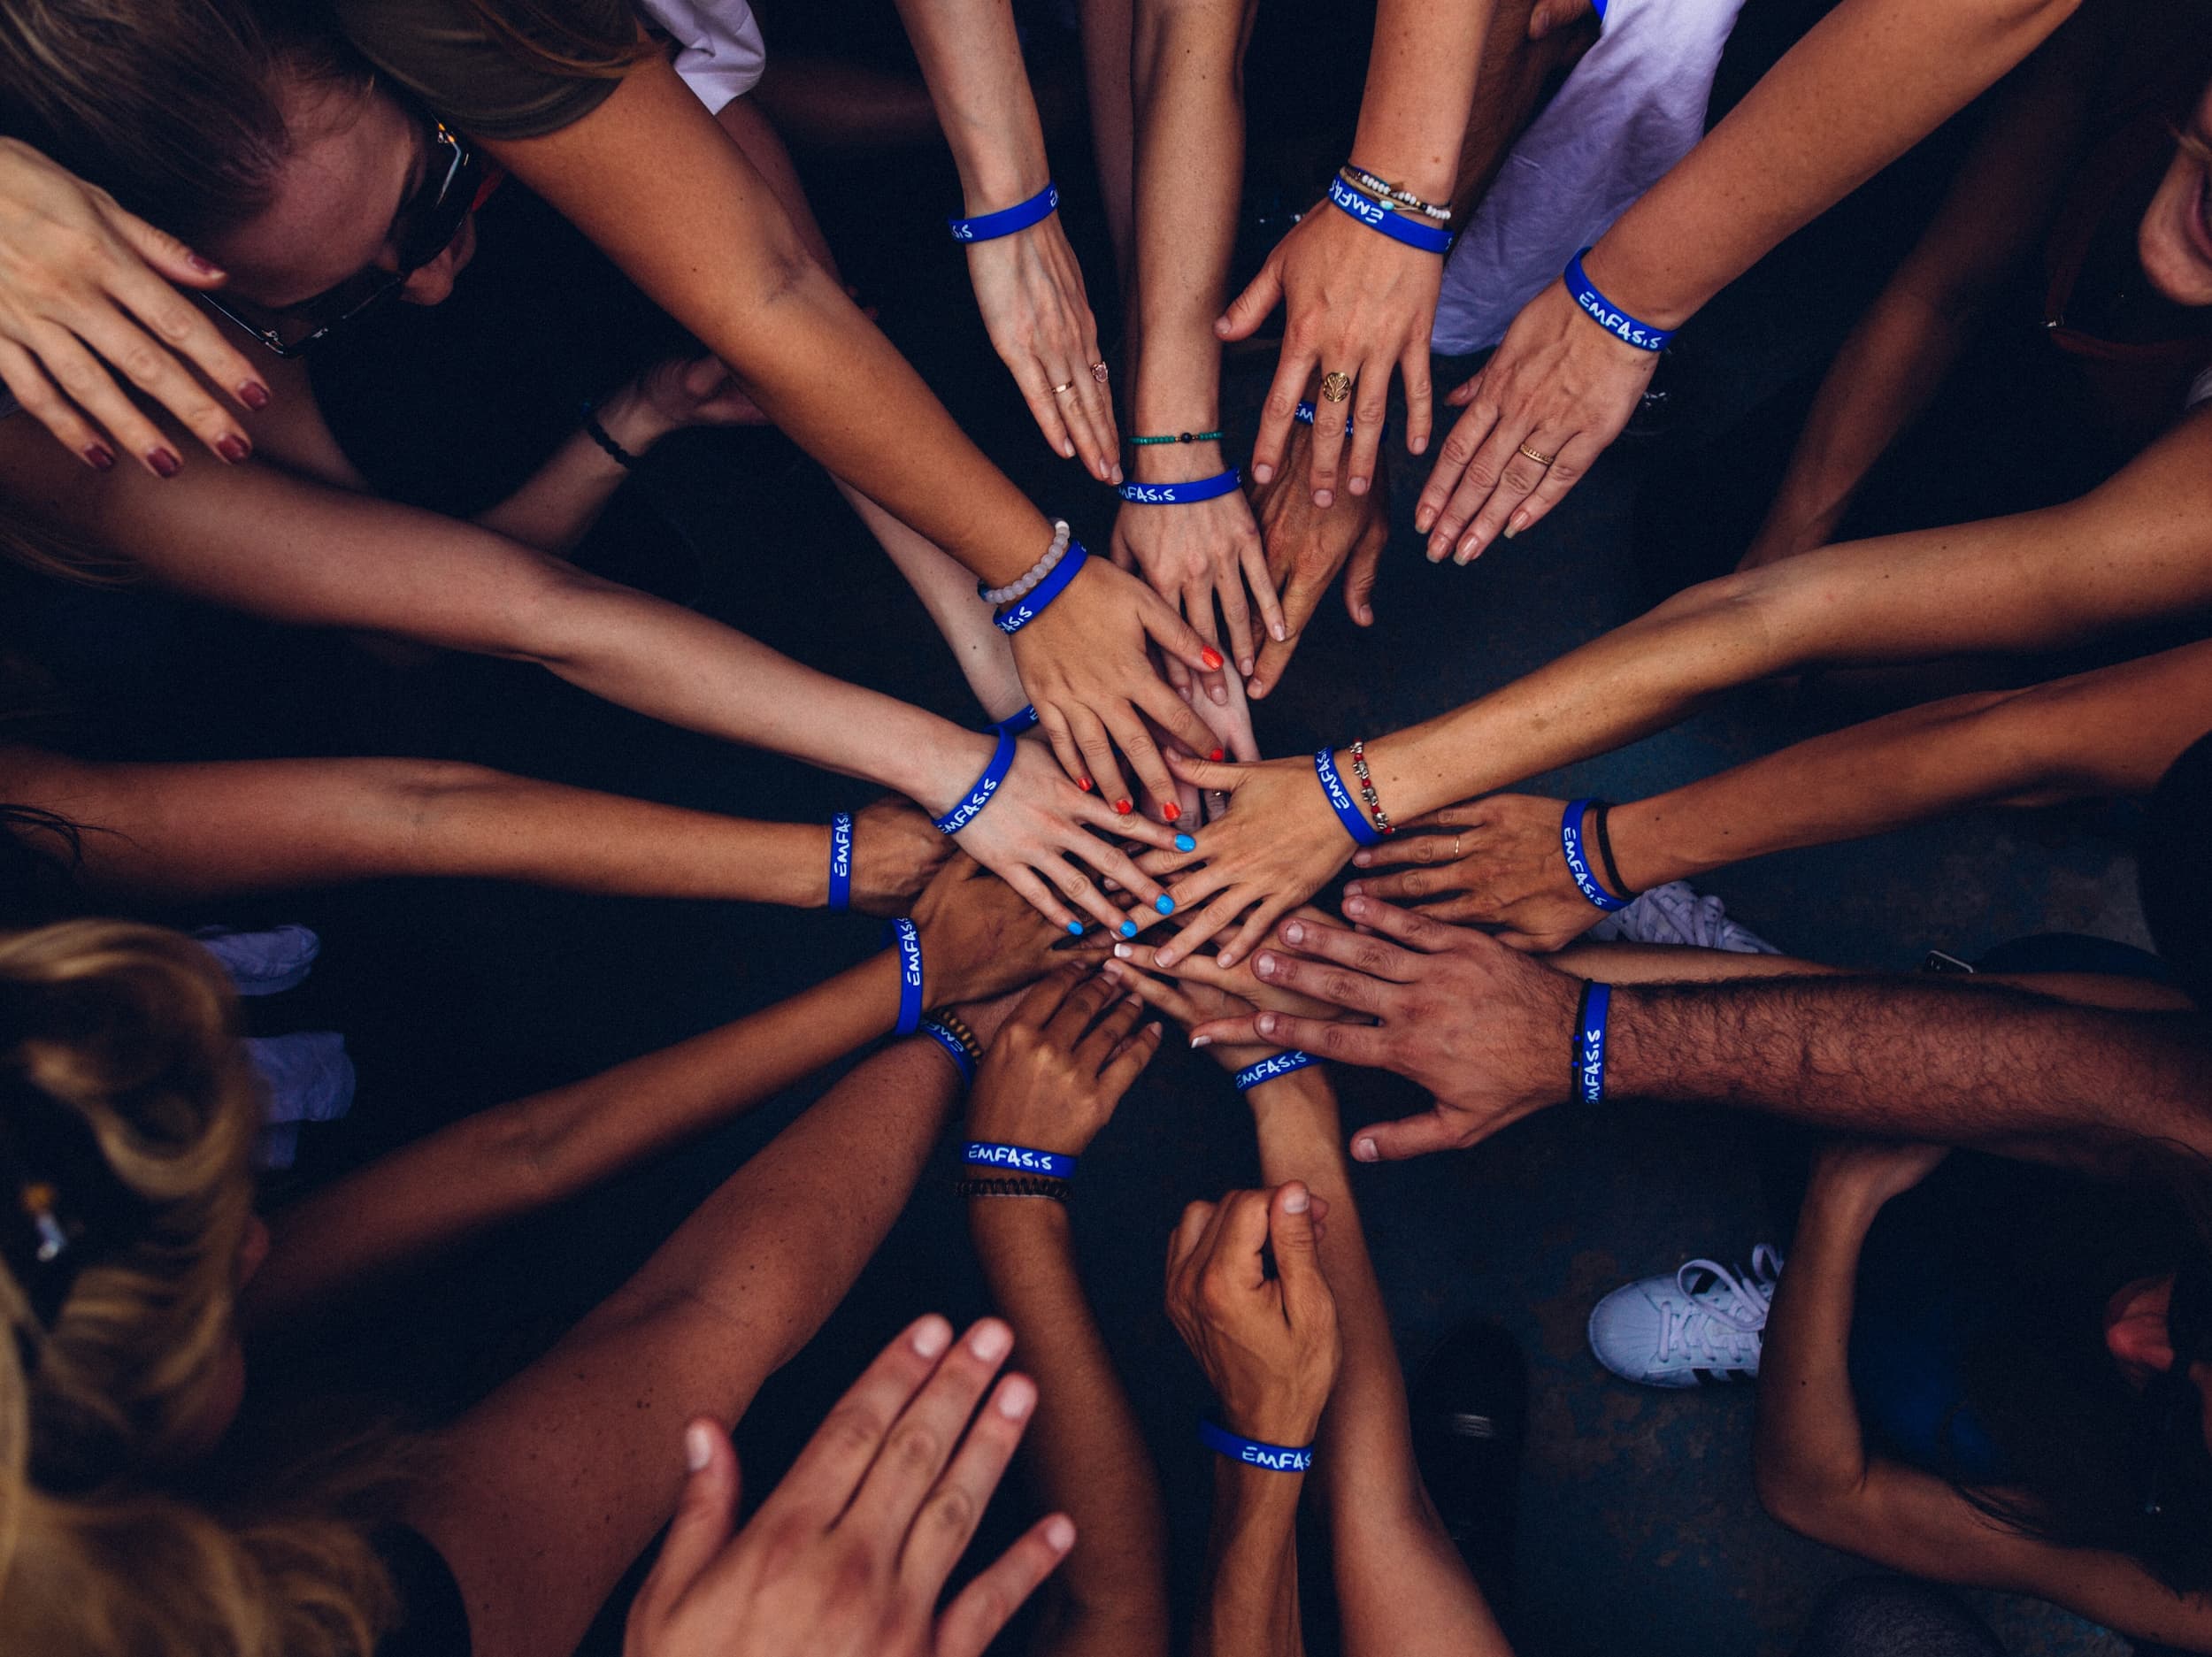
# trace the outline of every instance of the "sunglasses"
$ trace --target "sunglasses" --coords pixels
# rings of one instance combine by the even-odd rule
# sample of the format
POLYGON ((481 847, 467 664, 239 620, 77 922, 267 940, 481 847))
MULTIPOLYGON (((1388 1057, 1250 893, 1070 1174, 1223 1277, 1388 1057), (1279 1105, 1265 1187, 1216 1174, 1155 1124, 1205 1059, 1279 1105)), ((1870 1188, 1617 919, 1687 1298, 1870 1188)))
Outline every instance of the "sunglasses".
POLYGON ((435 259, 452 243, 474 204, 481 180, 481 165, 472 145, 441 122, 430 123, 430 164, 422 184, 403 203, 395 219, 396 269, 365 268, 329 289, 286 310, 273 323, 264 323, 212 293, 202 295, 213 309, 282 359, 297 358, 395 294, 416 271, 435 259))
POLYGON ((2192 1365, 2212 1350, 2212 1264, 2193 1258, 2177 1272, 2169 1303, 2168 1323, 2172 1361, 2166 1370, 2151 1380, 2144 1399, 2150 1428, 2147 1438, 2148 1463, 2145 1473, 2143 1514, 2154 1518, 2166 1513, 2170 1470, 2203 1454, 2201 1433, 2202 1399, 2189 1375, 2192 1365))

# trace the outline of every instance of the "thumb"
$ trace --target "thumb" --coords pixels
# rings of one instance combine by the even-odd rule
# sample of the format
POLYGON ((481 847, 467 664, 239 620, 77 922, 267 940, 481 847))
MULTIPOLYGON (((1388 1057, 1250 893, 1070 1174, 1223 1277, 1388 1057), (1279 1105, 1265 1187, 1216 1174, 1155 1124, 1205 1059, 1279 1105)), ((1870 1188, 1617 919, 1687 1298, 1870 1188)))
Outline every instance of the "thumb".
POLYGON ((195 253, 186 243, 107 200, 102 200, 98 209, 112 231, 155 271, 167 280, 199 288, 213 288, 227 280, 225 272, 195 253))
POLYGON ((1276 1190, 1270 1208, 1270 1235, 1286 1304, 1294 1327, 1303 1328, 1321 1306, 1331 1303, 1330 1292, 1318 1260, 1314 1200, 1304 1183, 1294 1179, 1276 1190))
POLYGON ((689 1473, 658 1558, 638 1595, 640 1605, 652 1607, 648 1615, 665 1615, 731 1539, 741 1477, 727 1428, 709 1417, 699 1417, 686 1426, 683 1446, 689 1473))
POLYGON ((1161 751, 1171 770, 1178 779, 1193 784, 1202 789, 1233 792, 1240 786, 1247 774, 1247 768, 1238 763, 1198 759, 1172 748, 1164 746, 1161 751))
POLYGON ((680 383, 686 394, 695 399, 703 399, 714 392, 729 379, 729 371, 716 356, 709 355, 688 364, 681 373, 680 383))
POLYGON ((1233 300, 1214 327, 1217 337, 1231 341, 1246 339, 1258 328, 1282 297, 1279 251, 1270 257, 1245 289, 1233 300))
POLYGON ((1346 572, 1344 594, 1348 613, 1355 625, 1363 627, 1371 625, 1374 618, 1370 599, 1377 577, 1379 556, 1386 537, 1379 531, 1364 537, 1352 554, 1346 572))
POLYGON ((1403 1160, 1478 1143, 1486 1134, 1479 1128, 1471 1132, 1464 1124, 1448 1116, 1440 1104, 1426 1112, 1392 1122, 1371 1124, 1355 1136, 1350 1151, 1355 1160, 1364 1162, 1403 1160))

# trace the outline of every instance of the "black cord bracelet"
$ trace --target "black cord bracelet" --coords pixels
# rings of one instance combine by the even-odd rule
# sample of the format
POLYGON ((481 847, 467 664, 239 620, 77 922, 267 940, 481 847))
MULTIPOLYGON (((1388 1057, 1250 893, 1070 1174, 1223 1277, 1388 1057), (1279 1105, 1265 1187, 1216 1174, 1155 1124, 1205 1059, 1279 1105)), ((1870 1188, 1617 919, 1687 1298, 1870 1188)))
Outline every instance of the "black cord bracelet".
POLYGON ((953 1194, 964 1198, 992 1197, 1041 1197, 1068 1204, 1068 1180, 1021 1176, 999 1177, 956 1178, 952 1183, 953 1194))
POLYGON ((1601 863, 1613 892, 1624 900, 1632 900, 1640 894, 1629 887, 1619 874, 1609 839, 1609 818, 1611 802, 1600 800, 1594 805, 1594 823, 1595 837, 1601 863))
POLYGON ((585 404, 580 414, 582 430, 611 458, 626 471, 634 470, 640 458, 626 449, 607 432, 598 418, 594 405, 585 404))

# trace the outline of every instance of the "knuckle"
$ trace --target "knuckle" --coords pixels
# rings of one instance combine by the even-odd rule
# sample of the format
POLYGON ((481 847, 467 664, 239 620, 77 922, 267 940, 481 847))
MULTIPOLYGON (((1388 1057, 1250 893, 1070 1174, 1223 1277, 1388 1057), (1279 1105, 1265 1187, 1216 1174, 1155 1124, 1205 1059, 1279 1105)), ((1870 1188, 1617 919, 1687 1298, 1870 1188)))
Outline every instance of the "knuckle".
POLYGON ((1342 1003, 1359 993, 1361 980, 1351 973, 1340 970, 1332 970, 1322 974, 1317 986, 1325 998, 1342 1003))
POLYGON ((973 1528, 979 1515, 973 1498, 964 1487, 955 1484, 940 1488, 927 1500, 918 1522, 946 1538, 956 1539, 964 1537, 973 1528))
POLYGON ((825 1420, 818 1433, 818 1441, 828 1450, 843 1458, 864 1455, 874 1447, 879 1434, 879 1424, 871 1413, 860 1406, 848 1403, 838 1406, 825 1420))
POLYGON ((909 1423, 895 1430, 882 1454, 895 1470, 922 1477, 932 1476, 942 1461, 942 1445, 937 1435, 927 1427, 909 1423))

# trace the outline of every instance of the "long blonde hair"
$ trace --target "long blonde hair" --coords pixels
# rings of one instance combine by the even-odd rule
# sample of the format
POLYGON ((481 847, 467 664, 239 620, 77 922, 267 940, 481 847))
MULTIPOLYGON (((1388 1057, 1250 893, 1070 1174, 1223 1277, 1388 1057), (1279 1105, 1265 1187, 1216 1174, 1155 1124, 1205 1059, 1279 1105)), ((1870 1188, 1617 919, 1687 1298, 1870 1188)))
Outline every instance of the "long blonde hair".
POLYGON ((389 1581, 359 1527, 311 1500, 238 1514, 194 1492, 189 1473, 165 1473, 204 1421, 211 1383, 231 1354, 234 1265, 252 1208, 248 1156, 257 1116, 254 1092, 234 1035, 233 995, 211 956, 177 934, 111 921, 77 921, 0 939, 0 1222, 12 1246, 0 1252, 0 1648, 63 1657, 131 1651, 250 1657, 365 1657, 392 1615, 389 1581), (35 1213, 65 1245, 46 1262, 25 1241, 35 1213), (60 1289, 42 1273, 73 1270, 60 1289))

